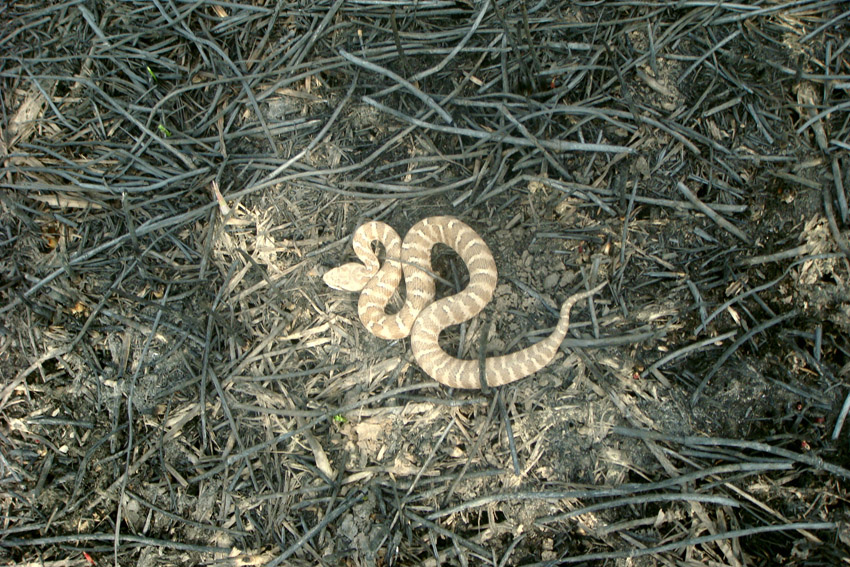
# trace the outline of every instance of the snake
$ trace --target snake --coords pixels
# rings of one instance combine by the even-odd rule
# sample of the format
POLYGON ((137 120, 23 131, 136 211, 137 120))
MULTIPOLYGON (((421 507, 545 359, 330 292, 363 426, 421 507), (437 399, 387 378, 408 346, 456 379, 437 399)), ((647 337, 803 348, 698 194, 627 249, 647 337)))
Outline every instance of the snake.
POLYGON ((479 314, 492 299, 497 282, 497 268, 493 255, 483 238, 470 226, 452 216, 435 216, 422 219, 408 230, 404 239, 388 224, 378 221, 367 221, 355 230, 352 240, 353 250, 360 262, 347 263, 324 272, 323 280, 332 289, 359 293, 358 314, 361 322, 370 333, 382 339, 395 340, 410 336, 411 348, 416 363, 434 380, 452 388, 481 389, 483 379, 487 386, 497 387, 517 381, 540 370, 552 361, 569 329, 571 308, 578 302, 598 292, 605 284, 569 297, 562 305, 558 322, 550 335, 530 346, 514 352, 484 359, 483 370, 479 360, 459 359, 446 352, 439 344, 440 333, 447 327, 465 322, 479 314), (469 282, 459 293, 435 300, 436 290, 435 276, 431 261, 431 250, 437 244, 448 245, 459 255, 467 267, 469 282), (401 283, 403 273, 407 298, 396 313, 387 313, 387 305, 401 283), (372 246, 380 243, 384 249, 383 264, 372 246))

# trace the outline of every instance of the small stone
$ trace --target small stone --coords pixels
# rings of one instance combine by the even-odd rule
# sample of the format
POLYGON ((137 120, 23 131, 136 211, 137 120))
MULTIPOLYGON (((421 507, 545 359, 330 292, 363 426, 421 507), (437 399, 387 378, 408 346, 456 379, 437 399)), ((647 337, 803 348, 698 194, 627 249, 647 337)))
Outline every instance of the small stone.
POLYGON ((558 283, 560 279, 560 275, 556 273, 551 273, 545 277, 543 284, 544 289, 548 290, 554 288, 558 283))

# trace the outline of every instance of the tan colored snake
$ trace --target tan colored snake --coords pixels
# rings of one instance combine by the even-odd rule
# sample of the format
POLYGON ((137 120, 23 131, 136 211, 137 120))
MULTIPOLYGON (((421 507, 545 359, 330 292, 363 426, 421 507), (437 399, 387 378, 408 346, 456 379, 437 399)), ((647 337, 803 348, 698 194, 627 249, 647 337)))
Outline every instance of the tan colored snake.
MULTIPOLYGON (((437 341, 443 329, 469 320, 482 311, 493 296, 497 281, 497 268, 490 249, 480 236, 469 226, 454 217, 440 216, 423 219, 411 228, 403 241, 392 227, 382 222, 370 221, 357 228, 353 240, 353 249, 362 263, 349 263, 328 271, 323 278, 326 284, 335 289, 360 292, 358 312, 361 321, 370 332, 379 337, 390 340, 411 336, 412 351, 417 364, 432 378, 447 386, 466 389, 480 388, 479 361, 455 358, 444 351, 437 341), (431 248, 440 242, 454 249, 466 264, 469 274, 469 284, 460 293, 435 301, 435 283, 431 261, 431 248), (401 310, 393 314, 386 314, 386 306, 399 285, 403 272, 407 297, 401 310), (380 242, 386 250, 386 258, 382 266, 372 247, 373 242, 380 242)), ((539 370, 551 362, 568 331, 570 310, 575 303, 599 291, 605 283, 591 290, 572 296, 565 301, 560 312, 560 318, 552 334, 531 346, 509 354, 487 358, 485 362, 486 383, 490 386, 499 386, 519 380, 539 370)))

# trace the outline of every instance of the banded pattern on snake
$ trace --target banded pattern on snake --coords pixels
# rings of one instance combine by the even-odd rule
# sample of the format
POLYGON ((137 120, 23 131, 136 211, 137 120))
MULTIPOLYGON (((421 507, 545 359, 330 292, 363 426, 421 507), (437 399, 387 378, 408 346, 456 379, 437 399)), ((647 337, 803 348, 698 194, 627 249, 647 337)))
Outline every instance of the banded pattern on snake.
MULTIPOLYGON (((349 263, 330 270, 324 276, 325 283, 335 289, 359 292, 358 313, 361 321, 372 334, 385 339, 399 339, 410 335, 413 354, 418 365, 431 377, 446 386, 465 389, 480 389, 479 361, 455 358, 444 351, 437 341, 443 329, 469 320, 482 311, 493 296, 497 281, 497 268, 491 252, 484 240, 468 225, 451 216, 426 217, 411 228, 403 241, 393 228, 383 222, 371 221, 359 226, 353 237, 353 249, 362 263, 349 263), (469 274, 469 284, 460 293, 434 301, 436 291, 431 262, 431 249, 440 242, 454 249, 466 264, 469 274), (386 314, 387 304, 400 283, 403 272, 407 297, 401 310, 393 314, 386 314), (374 241, 383 244, 387 256, 382 266, 371 246, 374 241)), ((519 380, 539 370, 551 362, 568 331, 570 310, 575 303, 591 296, 602 288, 603 284, 591 290, 567 298, 560 311, 560 318, 552 334, 531 346, 509 354, 486 358, 485 363, 485 378, 488 386, 499 386, 519 380)))

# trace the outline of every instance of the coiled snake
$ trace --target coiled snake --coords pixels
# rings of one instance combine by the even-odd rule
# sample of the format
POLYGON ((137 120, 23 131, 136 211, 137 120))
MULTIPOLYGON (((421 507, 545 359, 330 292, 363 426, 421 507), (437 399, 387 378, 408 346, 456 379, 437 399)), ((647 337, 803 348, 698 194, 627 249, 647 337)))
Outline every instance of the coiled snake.
MULTIPOLYGON (((453 217, 438 216, 423 219, 411 228, 403 241, 393 228, 383 222, 371 221, 359 226, 353 237, 354 252, 363 263, 349 263, 330 270, 324 276, 325 283, 334 289, 359 292, 358 313, 361 321, 370 333, 384 339, 399 339, 410 335, 413 355, 418 365, 432 378, 447 386, 466 389, 480 388, 479 361, 455 358, 444 351, 438 342, 440 332, 447 327, 469 320, 482 311, 493 296, 497 281, 497 268, 490 250, 482 238, 468 225, 453 217), (469 284, 460 293, 435 301, 435 283, 431 261, 431 248, 438 243, 446 244, 455 250, 466 264, 469 274, 469 284), (400 283, 402 271, 405 279, 406 299, 401 310, 393 314, 385 313, 387 304, 400 283), (382 266, 372 248, 372 242, 382 243, 387 257, 382 266)), ((552 334, 531 346, 509 354, 486 358, 485 374, 487 385, 496 387, 519 380, 539 370, 551 362, 568 331, 570 310, 575 303, 599 291, 606 284, 601 284, 594 289, 568 297, 560 311, 560 318, 552 334)))

